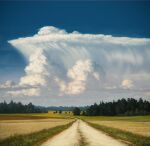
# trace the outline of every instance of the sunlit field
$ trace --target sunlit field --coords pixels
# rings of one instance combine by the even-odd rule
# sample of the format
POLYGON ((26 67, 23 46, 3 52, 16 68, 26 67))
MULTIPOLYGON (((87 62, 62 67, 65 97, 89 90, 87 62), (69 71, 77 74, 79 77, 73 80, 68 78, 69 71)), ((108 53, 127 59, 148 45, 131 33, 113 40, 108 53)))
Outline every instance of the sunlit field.
POLYGON ((91 120, 106 121, 119 121, 117 120, 122 121, 126 121, 141 122, 150 122, 150 116, 81 116, 80 118, 84 120, 91 120))
POLYGON ((97 117, 82 117, 82 119, 84 119, 92 123, 93 123, 109 127, 113 128, 117 128, 122 130, 131 132, 137 134, 145 136, 150 136, 150 116, 141 116, 125 117, 110 117, 101 116, 97 117))
POLYGON ((0 139, 2 139, 6 138, 10 136, 24 134, 26 134, 50 128, 55 127, 60 125, 64 125, 72 121, 74 119, 71 119, 72 115, 71 112, 69 115, 69 112, 57 113, 53 114, 55 113, 52 111, 47 112, 49 113, 31 114, 10 114, 0 115, 0 139))
POLYGON ((51 118, 72 118, 73 115, 72 112, 64 111, 60 114, 61 113, 53 113, 56 111, 50 111, 47 113, 37 113, 29 114, 31 113, 25 114, 0 114, 0 120, 21 120, 36 119, 51 118))

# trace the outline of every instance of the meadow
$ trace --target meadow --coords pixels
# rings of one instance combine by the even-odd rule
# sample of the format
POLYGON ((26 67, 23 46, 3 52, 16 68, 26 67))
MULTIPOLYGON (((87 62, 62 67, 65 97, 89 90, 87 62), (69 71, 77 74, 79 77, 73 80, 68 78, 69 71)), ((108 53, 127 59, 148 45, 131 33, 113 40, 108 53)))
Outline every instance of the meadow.
POLYGON ((64 112, 60 114, 58 112, 57 114, 55 113, 54 115, 53 111, 51 111, 47 113, 33 114, 1 114, 0 117, 0 139, 4 139, 14 135, 27 134, 40 131, 44 129, 47 129, 52 128, 58 126, 67 124, 73 121, 73 119, 71 119, 71 114, 64 112))
POLYGON ((35 132, 28 134, 17 135, 15 136, 9 137, 3 140, 0 140, 0 146, 39 146, 44 142, 48 140, 50 138, 59 133, 68 128, 72 125, 72 121, 71 123, 63 125, 52 127, 54 128, 44 129, 40 131, 36 132, 35 132))
POLYGON ((102 116, 96 117, 97 116, 93 117, 80 117, 83 119, 91 123, 94 123, 100 125, 118 129, 130 132, 144 136, 150 136, 150 116, 135 116, 119 117, 112 117, 102 116))
POLYGON ((96 116, 90 117, 82 116, 81 119, 86 121, 89 125, 97 129, 102 131, 111 136, 115 138, 120 139, 126 142, 130 145, 143 146, 149 146, 150 144, 150 116, 122 116, 124 117, 118 116, 96 116))
POLYGON ((20 114, 0 114, 0 121, 3 120, 22 120, 37 119, 42 119, 47 118, 45 119, 50 118, 59 118, 63 119, 61 118, 65 119, 72 118, 73 116, 72 112, 64 111, 60 114, 61 113, 55 113, 55 111, 50 111, 47 113, 36 113, 20 114))
POLYGON ((149 146, 150 142, 150 116, 73 116, 72 112, 69 112, 65 111, 61 113, 57 112, 56 114, 54 111, 49 111, 48 113, 22 114, 1 114, 0 117, 0 132, 1 130, 0 137, 0 145, 7 146, 7 145, 11 146, 15 146, 15 143, 19 143, 21 139, 25 143, 22 145, 32 145, 54 135, 65 129, 69 126, 69 123, 72 123, 76 118, 81 119, 87 122, 91 126, 106 133, 113 137, 124 140, 129 142, 130 145, 135 144, 138 146, 149 146), (68 126, 63 126, 66 125, 68 126))

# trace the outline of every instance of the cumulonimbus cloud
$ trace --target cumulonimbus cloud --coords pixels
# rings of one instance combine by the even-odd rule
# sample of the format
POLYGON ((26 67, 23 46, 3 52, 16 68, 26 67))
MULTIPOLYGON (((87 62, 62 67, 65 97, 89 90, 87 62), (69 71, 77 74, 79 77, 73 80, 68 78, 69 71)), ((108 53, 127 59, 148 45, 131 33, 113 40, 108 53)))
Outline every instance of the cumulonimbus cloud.
POLYGON ((78 94, 82 92, 86 89, 86 82, 88 78, 90 75, 94 77, 94 78, 98 80, 100 79, 99 74, 100 73, 94 72, 94 70, 91 60, 78 60, 74 66, 68 70, 67 75, 68 77, 71 81, 67 83, 64 81, 60 80, 57 78, 56 77, 56 82, 57 82, 60 88, 60 90, 62 93, 71 94, 78 94))
MULTIPOLYGON (((52 26, 47 26, 40 29, 37 34, 30 37, 26 37, 12 40, 9 41, 9 43, 18 49, 26 58, 28 62, 28 65, 25 69, 25 76, 22 77, 19 84, 22 86, 38 86, 39 90, 43 86, 52 88, 51 85, 52 83, 59 87, 60 92, 64 94, 78 94, 84 92, 91 87, 97 89, 109 89, 115 89, 120 86, 130 88, 136 81, 137 76, 134 76, 135 73, 139 75, 141 74, 141 69, 147 76, 150 72, 149 64, 150 60, 150 39, 146 38, 115 37, 110 35, 94 34, 82 34, 76 31, 69 33, 65 30, 60 29, 52 26), (132 82, 125 80, 125 79, 131 78, 132 82), (93 83, 98 82, 98 85, 93 83)), ((145 88, 146 84, 141 80, 137 80, 143 86, 139 88, 145 88)), ((54 92, 53 90, 50 91, 54 92)))

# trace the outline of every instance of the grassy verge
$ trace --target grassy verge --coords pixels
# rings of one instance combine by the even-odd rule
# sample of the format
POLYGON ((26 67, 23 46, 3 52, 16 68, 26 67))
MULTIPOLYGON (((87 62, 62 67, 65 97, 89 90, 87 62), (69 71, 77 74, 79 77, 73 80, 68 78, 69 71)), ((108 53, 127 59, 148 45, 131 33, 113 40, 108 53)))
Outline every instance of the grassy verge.
POLYGON ((133 133, 121 130, 120 129, 112 128, 105 126, 100 125, 91 123, 89 122, 87 122, 89 125, 99 130, 103 131, 111 136, 115 138, 120 139, 124 141, 128 141, 132 143, 137 146, 150 146, 150 137, 146 137, 134 134, 133 133))
POLYGON ((73 122, 70 123, 65 125, 57 126, 53 128, 47 129, 37 132, 29 134, 23 135, 18 135, 11 137, 8 138, 4 140, 0 141, 0 146, 34 146, 32 145, 37 146, 51 137, 61 132, 66 129, 70 126, 71 126, 73 122))

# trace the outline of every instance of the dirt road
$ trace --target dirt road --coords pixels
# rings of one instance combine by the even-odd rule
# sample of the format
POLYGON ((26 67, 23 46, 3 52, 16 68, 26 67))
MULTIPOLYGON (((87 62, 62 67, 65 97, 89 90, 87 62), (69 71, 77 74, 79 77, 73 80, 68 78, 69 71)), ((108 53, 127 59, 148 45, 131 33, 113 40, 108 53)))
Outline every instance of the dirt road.
POLYGON ((66 130, 55 136, 44 143, 43 142, 42 146, 127 146, 127 145, 105 134, 104 133, 97 130, 91 127, 87 124, 84 122, 80 120, 77 120, 72 126, 66 130))

